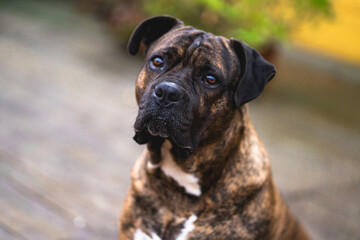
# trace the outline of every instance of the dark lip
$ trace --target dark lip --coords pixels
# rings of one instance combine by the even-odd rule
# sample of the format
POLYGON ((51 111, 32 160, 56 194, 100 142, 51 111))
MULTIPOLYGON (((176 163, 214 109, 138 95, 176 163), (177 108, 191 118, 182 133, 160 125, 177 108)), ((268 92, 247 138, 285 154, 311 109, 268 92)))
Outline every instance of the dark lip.
POLYGON ((159 107, 154 107, 155 103, 145 106, 147 105, 140 104, 139 108, 139 112, 135 122, 134 127, 135 133, 134 140, 140 144, 144 144, 151 141, 154 141, 154 138, 158 138, 165 139, 169 140, 172 144, 181 149, 185 149, 188 151, 194 151, 196 143, 194 145, 193 139, 189 138, 185 142, 181 136, 178 140, 177 138, 179 135, 176 128, 169 120, 166 116, 162 116, 157 109, 159 107), (152 127, 153 121, 162 123, 163 125, 159 127, 164 129, 163 130, 152 127))
POLYGON ((135 137, 134 135, 133 139, 140 144, 143 144, 147 142, 140 141, 142 140, 139 138, 139 134, 143 134, 147 135, 147 134, 153 137, 158 137, 163 139, 167 139, 171 141, 172 143, 181 148, 189 150, 194 150, 194 146, 179 144, 177 140, 170 135, 166 136, 167 137, 159 135, 161 134, 155 134, 150 132, 152 131, 149 131, 148 126, 149 125, 145 124, 140 129, 136 128, 134 128, 135 132, 135 137))
POLYGON ((189 146, 178 144, 176 140, 172 137, 171 138, 172 142, 176 143, 174 144, 181 148, 187 149, 190 150, 194 150, 194 147, 193 146, 189 146))

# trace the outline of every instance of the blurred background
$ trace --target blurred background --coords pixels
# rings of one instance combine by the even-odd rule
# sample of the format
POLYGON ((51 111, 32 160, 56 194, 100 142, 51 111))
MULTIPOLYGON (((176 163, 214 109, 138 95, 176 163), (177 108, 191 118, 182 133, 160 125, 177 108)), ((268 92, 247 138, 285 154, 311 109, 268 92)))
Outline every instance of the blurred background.
POLYGON ((261 97, 250 103, 250 114, 260 137, 267 147, 271 158, 274 178, 293 211, 303 223, 315 240, 360 240, 360 10, 360 2, 348 0, 269 0, 263 1, 241 0, 74 0, 0 0, 0 239, 117 239, 118 218, 122 203, 130 182, 130 169, 144 147, 136 144, 132 139, 133 131, 132 126, 137 114, 134 92, 134 83, 143 58, 129 56, 125 47, 130 33, 140 21, 149 16, 167 14, 181 18, 185 23, 217 34, 242 39, 263 53, 265 57, 276 65, 278 73, 261 97))

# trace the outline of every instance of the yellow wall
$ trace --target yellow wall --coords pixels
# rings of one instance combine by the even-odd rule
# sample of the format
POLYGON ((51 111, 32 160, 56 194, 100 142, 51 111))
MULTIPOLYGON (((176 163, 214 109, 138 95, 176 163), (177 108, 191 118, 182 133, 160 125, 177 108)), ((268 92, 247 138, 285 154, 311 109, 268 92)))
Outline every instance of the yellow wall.
POLYGON ((322 20, 316 24, 308 22, 299 27, 299 29, 293 34, 292 39, 295 45, 317 51, 330 56, 355 63, 360 65, 360 0, 333 0, 333 6, 335 15, 334 18, 322 20))

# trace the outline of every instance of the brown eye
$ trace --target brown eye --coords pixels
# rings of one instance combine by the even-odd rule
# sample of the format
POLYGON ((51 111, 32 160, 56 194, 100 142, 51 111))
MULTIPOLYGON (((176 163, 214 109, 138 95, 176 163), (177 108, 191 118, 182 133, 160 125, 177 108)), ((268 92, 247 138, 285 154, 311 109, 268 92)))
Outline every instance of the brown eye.
POLYGON ((154 69, 158 69, 163 67, 164 66, 164 62, 162 58, 158 57, 154 57, 156 58, 153 58, 150 64, 151 68, 154 69))
POLYGON ((212 86, 214 86, 218 84, 217 81, 217 80, 214 76, 210 75, 206 75, 204 79, 204 82, 209 85, 212 86))

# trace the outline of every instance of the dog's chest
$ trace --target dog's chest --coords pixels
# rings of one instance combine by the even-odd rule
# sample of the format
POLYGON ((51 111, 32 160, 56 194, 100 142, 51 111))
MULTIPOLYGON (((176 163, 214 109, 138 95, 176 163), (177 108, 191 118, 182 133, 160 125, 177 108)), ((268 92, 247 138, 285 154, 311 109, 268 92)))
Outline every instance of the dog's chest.
POLYGON ((142 226, 147 226, 137 228, 134 234, 134 240, 188 240, 211 239, 225 240, 234 239, 257 239, 257 237, 265 237, 267 233, 264 230, 268 224, 268 220, 262 219, 252 219, 252 217, 248 215, 245 217, 240 215, 228 214, 227 209, 219 209, 217 214, 211 214, 203 216, 190 215, 189 217, 185 218, 174 217, 170 220, 166 217, 163 218, 159 217, 151 220, 152 224, 146 220, 146 216, 142 216, 143 223, 142 226), (162 222, 165 218, 168 222, 162 222), (251 220, 248 222, 244 222, 244 220, 251 220))
POLYGON ((198 177, 194 174, 184 172, 176 163, 170 151, 171 147, 171 143, 167 140, 166 140, 163 145, 161 149, 162 160, 161 160, 160 164, 155 165, 150 162, 152 161, 147 161, 147 168, 150 172, 157 169, 161 171, 169 178, 173 180, 175 184, 185 189, 185 193, 196 197, 200 197, 201 193, 201 188, 198 177))
MULTIPOLYGON (((254 209, 265 203, 261 200, 244 204, 248 199, 237 198, 230 201, 219 202, 216 206, 212 205, 210 198, 207 193, 201 193, 200 184, 195 176, 184 172, 176 164, 172 158, 167 155, 167 148, 165 144, 162 161, 157 165, 151 164, 148 157, 143 159, 143 165, 147 170, 151 178, 143 178, 142 187, 147 186, 136 196, 137 202, 137 207, 141 224, 137 224, 137 228, 134 234, 134 239, 138 240, 142 239, 151 240, 165 239, 169 240, 194 239, 206 239, 205 236, 211 236, 211 239, 251 239, 263 234, 263 227, 268 224, 267 216, 254 212, 254 209), (175 191, 170 185, 177 185, 177 190, 181 187, 183 191, 175 191), (161 176, 173 180, 168 182, 158 176, 160 171, 161 176), (250 224, 244 224, 244 219, 250 222, 250 224), (259 229, 254 231, 257 225, 259 229)), ((222 191, 217 191, 221 196, 222 191)), ((225 185, 222 188, 224 191, 225 185)))
POLYGON ((176 218, 171 220, 167 225, 163 226, 163 228, 161 231, 152 229, 152 230, 148 229, 144 230, 138 229, 135 232, 134 236, 134 240, 159 240, 163 239, 174 240, 184 240, 189 238, 190 234, 194 229, 195 227, 194 223, 197 219, 196 215, 192 215, 186 219, 184 218, 176 218))

